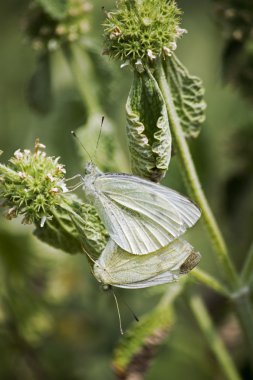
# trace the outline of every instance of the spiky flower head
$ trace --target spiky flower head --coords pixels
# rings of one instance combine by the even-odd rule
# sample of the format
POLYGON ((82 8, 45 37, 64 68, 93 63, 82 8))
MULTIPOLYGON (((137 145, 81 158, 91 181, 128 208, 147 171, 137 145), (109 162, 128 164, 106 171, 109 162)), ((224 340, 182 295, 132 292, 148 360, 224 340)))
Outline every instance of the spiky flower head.
POLYGON ((131 0, 133 1, 120 0, 117 4, 117 10, 107 13, 107 17, 104 23, 105 37, 105 53, 114 58, 129 62, 139 70, 141 69, 141 64, 152 61, 161 56, 170 56, 177 46, 176 41, 186 30, 179 27, 181 13, 174 0, 131 0))
POLYGON ((63 5, 59 8, 49 4, 49 2, 40 0, 31 2, 30 8, 24 20, 24 28, 34 50, 41 51, 49 50, 50 51, 57 49, 63 42, 73 42, 78 40, 86 34, 90 28, 90 24, 88 19, 88 15, 92 8, 92 4, 87 0, 70 0, 66 2, 58 3, 63 5))
POLYGON ((107 233, 94 207, 84 202, 68 190, 66 186, 65 173, 65 169, 63 165, 59 163, 59 158, 47 156, 44 150, 45 146, 37 139, 35 143, 35 147, 33 152, 27 149, 23 151, 19 149, 15 151, 14 156, 10 159, 8 165, 0 164, 0 198, 1 206, 6 210, 5 215, 8 219, 12 219, 20 215, 23 217, 22 222, 26 224, 34 223, 35 227, 34 235, 41 240, 54 247, 59 248, 71 254, 83 251, 83 247, 96 258, 102 251, 107 243, 108 237, 107 233))
POLYGON ((52 210, 62 202, 62 196, 67 190, 64 178, 65 170, 64 166, 59 163, 59 158, 50 157, 43 151, 45 147, 37 138, 34 151, 26 150, 22 151, 19 149, 15 151, 14 155, 9 161, 9 166, 0 165, 0 198, 4 200, 4 205, 7 209, 6 218, 11 219, 16 217, 20 214, 23 215, 23 223, 28 224, 40 221, 41 226, 45 224, 46 219, 52 218, 52 210))

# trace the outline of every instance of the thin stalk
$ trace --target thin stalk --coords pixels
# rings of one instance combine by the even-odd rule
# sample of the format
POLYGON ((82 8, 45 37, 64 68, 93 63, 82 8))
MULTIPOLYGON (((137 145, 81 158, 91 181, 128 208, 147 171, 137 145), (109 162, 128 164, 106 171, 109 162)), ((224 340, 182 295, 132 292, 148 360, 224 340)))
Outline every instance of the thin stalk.
MULTIPOLYGON (((157 63, 155 75, 165 100, 172 133, 173 137, 173 141, 177 150, 178 158, 179 159, 186 184, 192 196, 202 210, 202 216, 204 220, 211 239, 212 240, 221 270, 225 273, 228 286, 232 292, 237 292, 241 287, 240 279, 236 272, 233 264, 229 256, 227 248, 220 230, 209 205, 201 186, 193 161, 175 108, 171 91, 167 81, 161 61, 157 63)), ((244 297, 242 301, 236 300, 235 305, 236 311, 243 329, 247 338, 248 344, 252 353, 253 351, 253 335, 252 331, 253 321, 253 316, 252 309, 249 297, 244 297)))
POLYGON ((252 242, 243 268, 241 274, 241 279, 243 284, 248 284, 251 282, 253 275, 253 242, 252 242))
POLYGON ((222 270, 225 272, 229 285, 232 289, 236 289, 238 285, 238 278, 233 265, 229 257, 227 248, 222 235, 202 189, 191 155, 189 148, 186 142, 182 128, 177 114, 175 108, 171 91, 168 85, 164 70, 161 61, 157 63, 156 72, 156 78, 165 101, 173 137, 173 142, 176 148, 178 159, 179 159, 186 184, 192 196, 202 210, 202 218, 204 219, 206 226, 214 245, 216 253, 221 265, 222 270))
POLYGON ((171 284, 164 293, 159 302, 159 307, 163 308, 172 304, 176 298, 180 295, 184 288, 185 282, 186 281, 179 281, 179 282, 171 284))
MULTIPOLYGON (((78 44, 75 45, 71 44, 67 44, 62 46, 62 52, 68 65, 71 72, 82 101, 88 116, 91 120, 94 114, 95 116, 100 115, 100 117, 105 114, 103 108, 100 103, 98 96, 98 89, 94 82, 95 75, 94 71, 93 64, 89 56, 85 51, 85 48, 81 48, 78 44)), ((120 147, 123 153, 126 160, 122 163, 124 171, 129 171, 128 152, 125 148, 125 144, 120 147)), ((108 124, 114 127, 115 133, 118 133, 118 129, 115 124, 115 123, 111 121, 109 117, 105 115, 108 124)), ((89 119, 86 123, 89 124, 89 119)), ((123 144, 123 140, 120 142, 123 144)))
POLYGON ((94 78, 94 73, 93 69, 92 64, 88 55, 86 54, 84 49, 82 49, 82 56, 80 56, 80 49, 76 46, 66 44, 62 46, 62 51, 64 55, 72 74, 84 105, 86 107, 88 115, 96 113, 102 115, 101 108, 97 101, 97 95, 96 90, 94 87, 94 82, 90 83, 90 79, 94 78))
POLYGON ((190 301, 190 306, 195 317, 212 351, 220 365, 222 370, 224 374, 228 380, 242 380, 237 370, 233 361, 223 342, 216 331, 212 321, 209 316, 208 310, 206 308, 201 298, 195 295, 191 297, 190 301))
POLYGON ((201 283, 224 296, 229 297, 230 297, 230 293, 228 289, 221 283, 215 278, 201 269, 196 268, 190 272, 190 276, 201 283))
POLYGON ((248 343, 248 347, 249 349, 247 351, 252 371, 253 371, 253 312, 250 298, 249 289, 246 287, 238 291, 238 293, 234 294, 232 298, 232 300, 234 303, 235 309, 245 335, 247 338, 248 343))

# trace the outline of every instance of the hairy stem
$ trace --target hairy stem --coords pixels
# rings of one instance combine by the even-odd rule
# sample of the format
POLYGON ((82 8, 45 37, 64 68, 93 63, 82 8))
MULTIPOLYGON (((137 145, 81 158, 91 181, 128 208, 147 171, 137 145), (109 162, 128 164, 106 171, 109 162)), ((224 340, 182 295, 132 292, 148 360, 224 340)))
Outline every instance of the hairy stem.
POLYGON ((80 49, 76 46, 68 45, 64 45, 62 48, 63 53, 69 66, 84 105, 87 109, 89 115, 93 113, 97 113, 102 115, 101 107, 98 103, 97 98, 97 94, 93 82, 91 84, 91 78, 94 78, 94 74, 91 61, 88 55, 86 54, 84 49, 82 49, 82 56, 80 56, 80 49))
MULTIPOLYGON (((161 61, 157 63, 155 75, 165 100, 166 105, 173 137, 173 141, 177 151, 177 155, 181 165, 182 172, 187 186, 192 196, 202 210, 202 216, 204 220, 211 239, 220 265, 221 271, 225 273, 228 286, 231 292, 237 292, 241 287, 240 279, 236 272, 233 264, 229 256, 227 248, 220 230, 209 205, 201 186, 193 161, 175 108, 171 91, 166 79, 165 73, 161 61)), ((245 297, 240 302, 240 293, 234 305, 242 327, 246 335, 251 352, 253 352, 253 335, 252 331, 253 321, 253 317, 252 308, 249 297, 245 297)))
POLYGON ((194 278, 194 279, 208 287, 224 296, 229 297, 230 297, 230 294, 228 289, 221 283, 215 278, 201 269, 196 268, 190 272, 190 276, 194 278))
POLYGON ((237 315, 239 319, 243 330, 247 339, 249 348, 248 351, 248 356, 250 360, 250 365, 253 372, 253 313, 249 292, 249 288, 245 287, 236 292, 232 297, 237 315))
POLYGON ((180 162, 185 181, 191 195, 199 206, 202 212, 202 217, 205 222, 208 231, 212 240, 216 253, 221 265, 222 270, 225 272, 229 285, 232 289, 236 289, 238 285, 238 279, 233 265, 229 257, 227 248, 222 235, 202 189, 189 149, 185 139, 183 131, 177 114, 175 108, 170 88, 168 85, 164 70, 161 62, 157 63, 156 76, 157 79, 166 104, 168 114, 173 138, 173 142, 176 148, 178 158, 180 162))
POLYGON ((249 284, 251 281, 253 277, 253 241, 247 254, 245 263, 243 268, 241 274, 242 283, 249 284))
POLYGON ((191 297, 190 302, 190 306, 195 317, 209 345, 221 367, 226 378, 230 380, 242 380, 223 342, 216 331, 212 321, 209 316, 209 313, 200 297, 195 295, 191 297))

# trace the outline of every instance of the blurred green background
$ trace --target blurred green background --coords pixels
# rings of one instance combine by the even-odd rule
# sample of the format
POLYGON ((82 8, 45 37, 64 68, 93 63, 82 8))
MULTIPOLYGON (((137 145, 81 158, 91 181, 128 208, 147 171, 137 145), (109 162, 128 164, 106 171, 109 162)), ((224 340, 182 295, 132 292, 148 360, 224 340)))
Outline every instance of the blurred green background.
MULTIPOLYGON (((111 367, 112 352, 119 338, 119 333, 116 309, 111 294, 103 293, 90 272, 84 256, 80 255, 71 256, 39 242, 32 234, 33 227, 21 225, 19 220, 10 222, 1 217, 0 226, 0 380, 59 379, 64 380, 99 379, 108 380, 114 378, 111 367)), ((192 73, 202 77, 206 89, 207 115, 200 137, 189 144, 205 191, 227 239, 236 264, 240 269, 252 237, 253 215, 252 189, 253 111, 250 101, 244 99, 238 89, 223 80, 222 58, 225 41, 214 10, 214 2, 206 0, 196 0, 192 2, 182 0, 178 3, 184 12, 182 26, 189 31, 179 44, 177 52, 179 57, 192 73)), ((0 147, 4 152, 0 160, 5 163, 17 148, 32 148, 37 136, 46 145, 48 154, 61 157, 61 161, 67 166, 67 178, 82 171, 82 162, 75 143, 71 138, 70 131, 80 126, 87 120, 80 95, 63 55, 56 51, 52 53, 52 106, 50 112, 43 114, 36 113, 27 103, 28 84, 36 68, 38 56, 27 42, 22 27, 22 21, 26 13, 29 2, 24 0, 0 1, 0 147)), ((222 379, 218 365, 210 352, 186 303, 183 295, 177 302, 177 322, 148 374, 147 379, 183 379, 193 377, 197 379, 222 379)), ((99 59, 92 80, 95 92, 99 92, 101 107, 117 126, 114 132, 115 139, 120 140, 122 152, 127 152, 124 108, 131 80, 131 73, 103 56, 107 69, 99 68, 99 59)), ((193 283, 188 286, 197 288, 204 296, 213 317, 241 370, 247 379, 247 365, 244 359, 243 342, 235 322, 230 313, 230 305, 221 298, 193 283)), ((120 291, 118 295, 125 329, 132 321, 132 316, 121 301, 126 300, 138 316, 153 308, 160 295, 148 290, 120 291)), ((216 268, 210 244, 200 223, 186 236, 202 254, 201 267, 216 272, 216 268)), ((102 23, 104 16, 101 6, 110 9, 114 2, 95 0, 90 20, 91 29, 88 35, 92 37, 91 44, 102 53, 102 23)), ((186 194, 176 160, 174 157, 164 183, 186 194)))

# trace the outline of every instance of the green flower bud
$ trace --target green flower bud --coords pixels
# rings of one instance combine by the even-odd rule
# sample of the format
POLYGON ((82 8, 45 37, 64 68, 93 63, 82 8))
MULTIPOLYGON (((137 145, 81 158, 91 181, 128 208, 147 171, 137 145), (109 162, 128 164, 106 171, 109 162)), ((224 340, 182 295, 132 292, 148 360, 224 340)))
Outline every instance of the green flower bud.
POLYGON ((24 28, 32 44, 33 50, 42 51, 48 50, 51 51, 56 50, 62 43, 69 42, 73 42, 78 40, 85 35, 90 29, 90 24, 87 16, 92 8, 92 4, 87 0, 70 0, 67 2, 59 2, 58 6, 47 0, 39 0, 36 2, 32 2, 24 21, 24 28))
POLYGON ((44 225, 46 218, 51 218, 53 209, 62 202, 63 194, 68 191, 64 179, 65 169, 63 165, 59 164, 59 158, 48 157, 44 151, 45 146, 37 139, 35 143, 35 148, 33 153, 29 150, 22 151, 19 149, 15 151, 14 155, 9 161, 9 166, 0 165, 0 179, 1 183, 0 190, 0 196, 4 201, 4 205, 8 207, 6 216, 9 220, 20 214, 23 215, 23 223, 26 224, 34 223, 40 220, 41 225, 44 225))
POLYGON ((105 34, 105 53, 115 58, 130 62, 134 66, 140 66, 140 60, 143 62, 150 62, 161 56, 170 56, 177 46, 175 41, 186 31, 179 27, 181 11, 178 8, 174 0, 154 0, 130 1, 120 0, 116 10, 107 14, 107 18, 104 24, 105 34))
POLYGON ((103 249, 107 241, 108 237, 104 227, 99 218, 94 207, 85 203, 68 191, 64 176, 66 171, 63 165, 59 163, 59 158, 50 157, 44 152, 45 146, 36 139, 34 152, 27 150, 21 151, 20 149, 16 150, 8 165, 0 164, 0 195, 1 205, 7 210, 5 214, 7 219, 12 219, 22 214, 22 223, 27 224, 33 223, 36 227, 34 234, 41 240, 56 248, 59 248, 69 253, 83 252, 83 247, 92 256, 97 257, 103 249))

